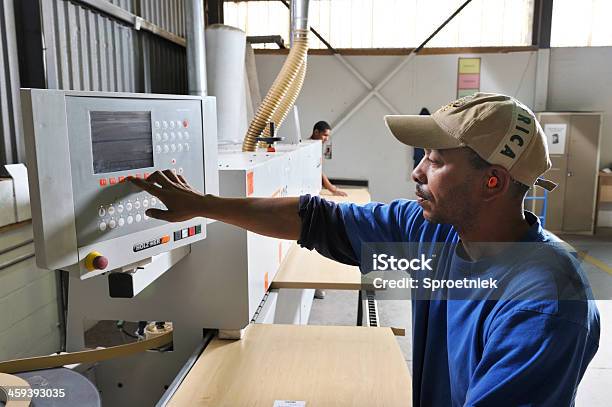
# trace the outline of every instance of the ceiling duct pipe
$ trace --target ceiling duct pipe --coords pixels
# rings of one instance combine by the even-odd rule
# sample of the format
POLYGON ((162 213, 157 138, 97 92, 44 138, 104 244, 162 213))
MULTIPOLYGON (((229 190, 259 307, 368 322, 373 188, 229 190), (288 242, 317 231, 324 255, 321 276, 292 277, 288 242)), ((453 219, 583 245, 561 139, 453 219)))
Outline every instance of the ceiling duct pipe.
POLYGON ((243 142, 242 151, 255 151, 257 144, 257 137, 269 135, 269 123, 273 121, 278 129, 298 96, 302 86, 306 72, 306 63, 308 47, 308 12, 309 0, 291 0, 291 48, 288 56, 281 70, 257 111, 249 126, 243 142))
POLYGON ((206 63, 205 32, 204 17, 204 0, 185 0, 185 7, 187 50, 188 84, 188 91, 190 95, 207 96, 206 63))

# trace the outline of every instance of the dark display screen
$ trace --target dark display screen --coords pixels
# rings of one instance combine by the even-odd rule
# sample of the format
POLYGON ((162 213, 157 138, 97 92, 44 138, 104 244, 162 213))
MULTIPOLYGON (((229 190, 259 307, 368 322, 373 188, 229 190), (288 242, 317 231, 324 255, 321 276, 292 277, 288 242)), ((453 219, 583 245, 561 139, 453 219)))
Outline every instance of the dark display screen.
POLYGON ((90 111, 90 118, 94 173, 98 174, 152 167, 154 166, 151 120, 151 112, 90 111))

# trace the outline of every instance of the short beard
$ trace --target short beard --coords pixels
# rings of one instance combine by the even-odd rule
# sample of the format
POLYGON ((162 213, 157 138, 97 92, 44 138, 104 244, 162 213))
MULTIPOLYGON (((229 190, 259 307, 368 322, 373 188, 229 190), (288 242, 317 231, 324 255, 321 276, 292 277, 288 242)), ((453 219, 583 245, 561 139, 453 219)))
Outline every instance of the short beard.
POLYGON ((452 225, 456 228, 466 229, 473 225, 476 216, 480 210, 480 204, 471 199, 470 189, 471 181, 468 177, 465 182, 456 186, 448 192, 447 196, 452 198, 443 205, 438 204, 437 213, 429 217, 428 221, 432 223, 441 224, 448 224, 452 225))

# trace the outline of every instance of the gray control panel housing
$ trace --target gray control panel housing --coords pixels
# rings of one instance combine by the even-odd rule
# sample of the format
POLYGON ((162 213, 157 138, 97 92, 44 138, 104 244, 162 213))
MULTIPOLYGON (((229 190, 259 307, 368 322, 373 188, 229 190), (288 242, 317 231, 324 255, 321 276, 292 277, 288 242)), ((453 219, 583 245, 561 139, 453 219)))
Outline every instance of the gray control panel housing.
POLYGON ((216 111, 214 98, 176 95, 160 95, 23 89, 22 94, 23 117, 37 264, 43 268, 76 271, 84 278, 132 265, 158 254, 203 239, 206 235, 206 220, 201 218, 179 223, 169 223, 148 217, 145 212, 149 208, 165 209, 160 200, 126 182, 128 176, 145 177, 157 170, 170 169, 183 175, 192 186, 205 193, 218 193, 218 177, 216 151, 216 111), (85 258, 94 251, 108 258, 109 265, 103 270, 90 270, 85 267, 85 258))

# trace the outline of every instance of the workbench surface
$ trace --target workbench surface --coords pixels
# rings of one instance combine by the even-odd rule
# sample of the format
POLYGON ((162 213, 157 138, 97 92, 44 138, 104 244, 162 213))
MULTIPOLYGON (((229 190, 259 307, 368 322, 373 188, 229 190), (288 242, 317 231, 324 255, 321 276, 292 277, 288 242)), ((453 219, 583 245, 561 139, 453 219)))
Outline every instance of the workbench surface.
POLYGON ((260 407, 272 407, 276 400, 306 401, 305 407, 352 406, 356 407, 387 406, 411 406, 411 378, 399 347, 390 328, 250 324, 241 340, 228 340, 212 339, 169 402, 168 406, 260 407))

